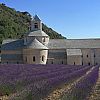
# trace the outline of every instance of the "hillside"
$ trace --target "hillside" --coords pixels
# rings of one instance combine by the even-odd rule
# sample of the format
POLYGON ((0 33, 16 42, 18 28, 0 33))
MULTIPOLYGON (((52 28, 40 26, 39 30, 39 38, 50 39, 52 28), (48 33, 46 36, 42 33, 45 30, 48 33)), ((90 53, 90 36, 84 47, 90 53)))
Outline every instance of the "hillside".
MULTIPOLYGON (((25 32, 26 33, 28 30, 29 24, 31 19, 31 15, 26 11, 24 12, 16 11, 15 9, 8 7, 4 4, 0 4, 0 44, 2 40, 8 38, 22 38, 25 32)), ((62 34, 59 34, 52 29, 47 27, 44 23, 43 26, 43 31, 45 31, 50 37, 51 38, 59 39, 64 38, 66 38, 61 35, 62 34)))

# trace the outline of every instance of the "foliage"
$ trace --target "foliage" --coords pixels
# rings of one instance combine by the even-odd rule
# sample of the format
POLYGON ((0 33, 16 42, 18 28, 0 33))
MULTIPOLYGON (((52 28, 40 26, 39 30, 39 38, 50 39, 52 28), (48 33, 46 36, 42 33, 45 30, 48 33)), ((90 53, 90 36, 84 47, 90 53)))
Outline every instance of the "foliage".
POLYGON ((44 23, 43 26, 43 31, 49 35, 51 39, 67 39, 64 37, 60 34, 59 34, 52 29, 53 28, 48 28, 44 23))
MULTIPOLYGON (((24 34, 25 33, 27 32, 29 28, 29 24, 31 20, 31 16, 27 11, 23 12, 17 11, 15 9, 8 7, 4 4, 0 4, 0 44, 3 39, 12 38, 22 38, 24 34)), ((51 29, 52 28, 48 28, 46 25, 43 24, 43 29, 50 37, 51 38, 65 38, 60 34, 59 34, 51 29)))

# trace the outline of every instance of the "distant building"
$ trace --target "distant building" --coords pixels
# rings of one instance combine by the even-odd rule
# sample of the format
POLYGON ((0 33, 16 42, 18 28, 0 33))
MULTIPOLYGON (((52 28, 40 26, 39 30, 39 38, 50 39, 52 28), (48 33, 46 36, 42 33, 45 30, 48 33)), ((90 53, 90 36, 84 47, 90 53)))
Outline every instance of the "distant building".
POLYGON ((11 39, 3 40, 3 42, 1 48, 1 63, 10 63, 8 64, 16 63, 33 64, 60 64, 77 65, 93 65, 100 64, 100 39, 49 39, 49 37, 46 33, 42 31, 42 25, 41 21, 37 15, 34 15, 36 16, 32 19, 31 24, 30 31, 27 33, 25 35, 23 39, 11 39))

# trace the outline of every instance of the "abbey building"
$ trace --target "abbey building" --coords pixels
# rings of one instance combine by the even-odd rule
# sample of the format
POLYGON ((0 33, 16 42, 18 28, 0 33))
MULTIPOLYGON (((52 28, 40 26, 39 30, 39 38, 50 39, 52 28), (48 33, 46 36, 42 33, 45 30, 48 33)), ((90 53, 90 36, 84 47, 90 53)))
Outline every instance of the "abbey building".
POLYGON ((32 19, 31 24, 31 30, 27 33, 25 35, 23 39, 11 39, 3 40, 2 46, 1 49, 1 63, 6 63, 11 64, 15 63, 30 64, 60 64, 77 65, 95 65, 100 64, 100 39, 49 39, 49 37, 46 33, 42 31, 42 25, 41 21, 37 15, 32 19))

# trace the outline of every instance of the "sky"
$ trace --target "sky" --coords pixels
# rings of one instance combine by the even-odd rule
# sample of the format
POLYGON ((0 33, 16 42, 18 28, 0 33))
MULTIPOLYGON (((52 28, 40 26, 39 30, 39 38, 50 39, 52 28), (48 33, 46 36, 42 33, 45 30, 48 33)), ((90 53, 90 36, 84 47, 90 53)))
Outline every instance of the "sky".
POLYGON ((18 11, 26 11, 30 13, 33 17, 36 13, 39 16, 43 23, 47 25, 47 26, 52 28, 57 32, 61 34, 67 38, 70 39, 94 38, 100 38, 100 0, 0 0, 0 3, 4 3, 8 6, 17 10, 18 11))

